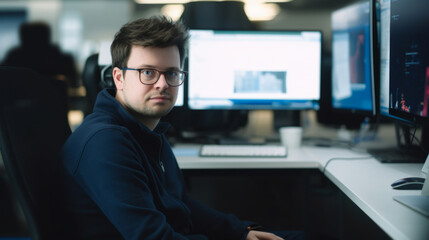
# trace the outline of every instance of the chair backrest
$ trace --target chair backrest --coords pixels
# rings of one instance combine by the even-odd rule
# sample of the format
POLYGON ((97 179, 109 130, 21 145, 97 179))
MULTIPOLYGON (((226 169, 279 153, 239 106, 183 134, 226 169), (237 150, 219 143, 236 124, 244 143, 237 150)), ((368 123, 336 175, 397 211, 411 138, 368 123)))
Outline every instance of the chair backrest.
POLYGON ((98 54, 94 54, 90 56, 86 60, 82 74, 82 81, 84 86, 86 90, 86 96, 89 103, 90 110, 91 112, 94 105, 97 94, 101 89, 100 83, 101 81, 101 76, 99 67, 98 62, 98 54))
POLYGON ((106 65, 100 65, 99 60, 99 55, 101 55, 97 53, 88 57, 85 63, 84 68, 82 74, 82 78, 83 84, 86 90, 86 94, 89 106, 91 113, 98 93, 104 88, 115 88, 113 81, 112 72, 112 67, 110 63, 106 65))
POLYGON ((66 84, 59 81, 48 79, 28 69, 7 67, 0 67, 0 149, 7 174, 10 182, 17 195, 25 215, 32 239, 55 239, 55 223, 57 223, 55 208, 55 188, 57 168, 59 164, 57 156, 64 142, 71 132, 67 119, 67 105, 66 84))

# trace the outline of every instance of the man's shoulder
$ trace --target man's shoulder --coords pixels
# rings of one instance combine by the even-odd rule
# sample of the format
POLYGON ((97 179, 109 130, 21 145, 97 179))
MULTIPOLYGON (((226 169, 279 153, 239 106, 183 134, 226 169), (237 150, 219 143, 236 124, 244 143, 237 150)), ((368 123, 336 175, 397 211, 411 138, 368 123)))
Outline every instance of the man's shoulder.
POLYGON ((81 126, 72 133, 63 146, 60 154, 67 168, 75 170, 81 160, 84 153, 91 155, 110 154, 108 153, 115 150, 118 144, 118 141, 124 143, 129 143, 133 141, 131 132, 125 127, 117 124, 106 122, 91 123, 90 121, 84 121, 81 126))
POLYGON ((76 138, 81 140, 82 141, 86 141, 95 135, 100 132, 104 132, 104 133, 108 132, 117 133, 119 132, 128 134, 130 132, 129 129, 125 126, 118 124, 111 120, 107 121, 102 121, 96 117, 90 117, 84 121, 81 126, 80 126, 72 133, 71 138, 76 138))

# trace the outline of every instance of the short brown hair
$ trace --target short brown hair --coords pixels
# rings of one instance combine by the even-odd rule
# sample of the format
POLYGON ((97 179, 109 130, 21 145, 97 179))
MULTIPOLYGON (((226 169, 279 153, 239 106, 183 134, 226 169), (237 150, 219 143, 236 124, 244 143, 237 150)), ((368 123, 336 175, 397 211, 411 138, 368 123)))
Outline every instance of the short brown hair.
POLYGON ((116 34, 111 46, 112 66, 121 68, 126 67, 127 62, 133 45, 148 47, 158 47, 162 48, 176 45, 179 50, 181 65, 183 64, 185 53, 185 48, 189 35, 186 27, 180 22, 174 22, 170 19, 164 16, 155 16, 153 17, 144 19, 144 18, 133 21, 126 24, 116 34))

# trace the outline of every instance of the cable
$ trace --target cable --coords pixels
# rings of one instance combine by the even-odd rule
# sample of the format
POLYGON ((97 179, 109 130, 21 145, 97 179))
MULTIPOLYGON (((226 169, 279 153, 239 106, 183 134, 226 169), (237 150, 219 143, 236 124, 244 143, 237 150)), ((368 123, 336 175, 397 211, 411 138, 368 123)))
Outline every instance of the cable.
POLYGON ((418 145, 420 141, 419 141, 416 136, 417 126, 416 128, 415 126, 414 131, 411 136, 410 143, 411 145, 415 139, 418 143, 418 145))
POLYGON ((322 172, 325 176, 325 172, 328 165, 331 161, 336 160, 361 160, 370 159, 374 157, 370 155, 369 156, 361 157, 353 157, 349 158, 343 157, 344 158, 340 157, 337 157, 329 159, 326 163, 322 171, 322 172))

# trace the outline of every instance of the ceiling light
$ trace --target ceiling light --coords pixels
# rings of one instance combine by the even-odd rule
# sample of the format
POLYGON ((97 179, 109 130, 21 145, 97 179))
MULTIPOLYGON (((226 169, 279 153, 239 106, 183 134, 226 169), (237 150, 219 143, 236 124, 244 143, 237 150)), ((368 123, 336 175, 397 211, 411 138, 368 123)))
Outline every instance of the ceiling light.
POLYGON ((181 16, 184 10, 184 5, 180 4, 167 4, 169 5, 164 5, 161 9, 161 13, 166 16, 170 17, 173 21, 178 21, 181 16))
POLYGON ((273 3, 246 3, 244 7, 245 12, 250 21, 268 21, 274 19, 275 16, 280 12, 280 8, 277 4, 273 3))

